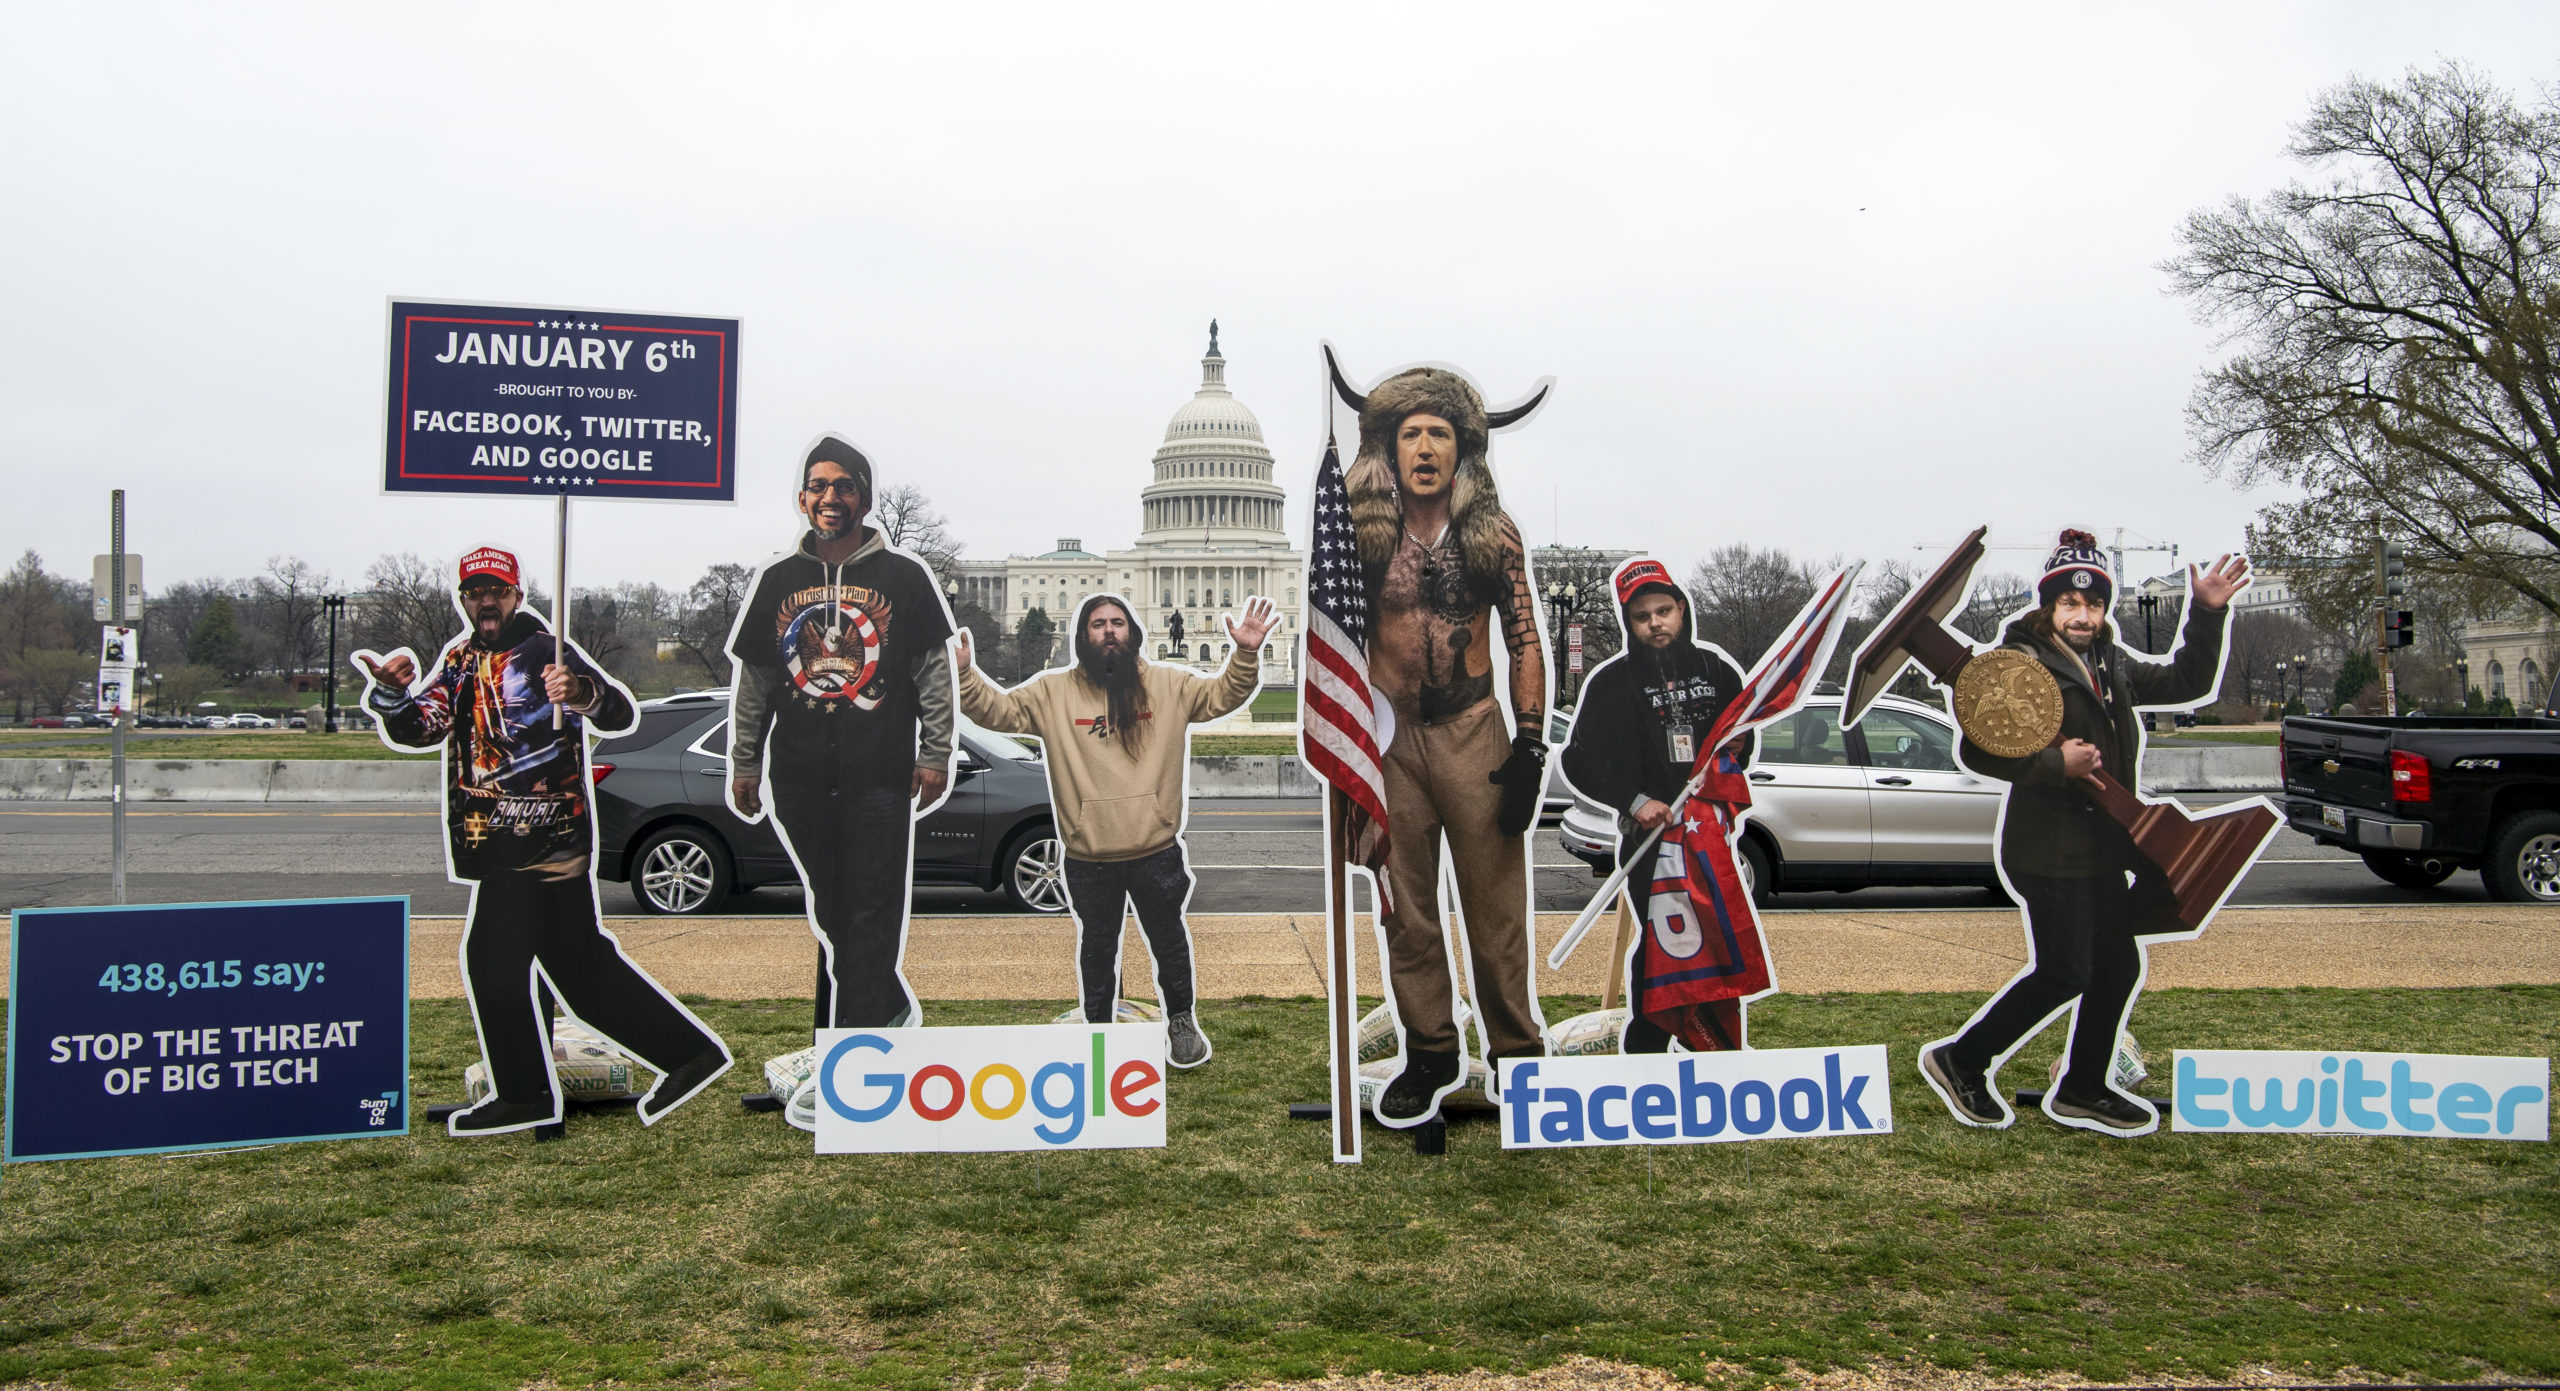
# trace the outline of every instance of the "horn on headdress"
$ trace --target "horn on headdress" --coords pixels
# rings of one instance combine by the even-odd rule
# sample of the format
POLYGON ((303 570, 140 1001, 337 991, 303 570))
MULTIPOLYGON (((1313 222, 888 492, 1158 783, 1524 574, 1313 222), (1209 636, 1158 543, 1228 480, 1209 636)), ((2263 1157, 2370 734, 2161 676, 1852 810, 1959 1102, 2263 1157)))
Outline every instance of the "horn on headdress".
MULTIPOLYGON (((1502 430, 1525 421, 1540 408, 1553 386, 1553 378, 1540 380, 1529 397, 1514 405, 1487 411, 1488 430, 1502 430)), ((1341 401, 1356 412, 1365 409, 1367 396, 1350 386, 1329 343, 1322 348, 1333 388, 1341 401)))

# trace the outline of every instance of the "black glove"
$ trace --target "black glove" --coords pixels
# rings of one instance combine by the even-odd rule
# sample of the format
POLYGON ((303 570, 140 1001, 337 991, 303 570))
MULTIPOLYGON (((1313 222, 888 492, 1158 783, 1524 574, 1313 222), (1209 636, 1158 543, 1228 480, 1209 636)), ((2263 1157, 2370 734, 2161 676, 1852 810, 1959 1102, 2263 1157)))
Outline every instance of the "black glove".
POLYGON ((1503 788, 1497 828, 1506 836, 1524 834, 1534 825, 1542 797, 1544 784, 1546 746, 1536 735, 1524 732, 1516 736, 1511 753, 1502 766, 1489 775, 1488 781, 1503 788))

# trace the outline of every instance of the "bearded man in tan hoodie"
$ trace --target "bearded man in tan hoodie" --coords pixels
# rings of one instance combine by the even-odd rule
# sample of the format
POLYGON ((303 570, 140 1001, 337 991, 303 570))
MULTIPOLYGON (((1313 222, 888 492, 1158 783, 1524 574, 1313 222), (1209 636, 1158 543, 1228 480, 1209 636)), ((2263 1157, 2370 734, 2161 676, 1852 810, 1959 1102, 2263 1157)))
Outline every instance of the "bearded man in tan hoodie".
POLYGON ((983 728, 1041 738, 1061 840, 1069 901, 1079 923, 1079 975, 1085 1018, 1094 1024, 1111 1022, 1119 995, 1124 906, 1133 902, 1150 950, 1169 1027, 1169 1060, 1179 1068, 1206 1063, 1212 1051, 1197 1022, 1193 963, 1185 911, 1194 882, 1179 835, 1186 816, 1189 725, 1219 718, 1241 707, 1259 687, 1259 651, 1277 613, 1268 597, 1250 597, 1240 618, 1227 621, 1234 648, 1222 672, 1207 677, 1142 658, 1143 635, 1124 599, 1099 593, 1081 604, 1070 631, 1072 662, 1002 691, 975 669, 968 630, 958 635, 959 696, 963 714, 983 728))

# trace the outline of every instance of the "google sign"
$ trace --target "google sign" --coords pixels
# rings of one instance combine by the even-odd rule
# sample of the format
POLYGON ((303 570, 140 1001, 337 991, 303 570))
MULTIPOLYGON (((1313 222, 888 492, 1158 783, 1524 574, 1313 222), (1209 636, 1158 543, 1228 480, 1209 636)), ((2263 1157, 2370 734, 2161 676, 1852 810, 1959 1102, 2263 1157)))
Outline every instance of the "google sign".
POLYGON ((1140 1024, 820 1030, 816 1146, 817 1153, 973 1152, 1075 1148, 1163 1147, 1166 1142, 1163 1081, 1167 1047, 1164 1024, 1140 1024))

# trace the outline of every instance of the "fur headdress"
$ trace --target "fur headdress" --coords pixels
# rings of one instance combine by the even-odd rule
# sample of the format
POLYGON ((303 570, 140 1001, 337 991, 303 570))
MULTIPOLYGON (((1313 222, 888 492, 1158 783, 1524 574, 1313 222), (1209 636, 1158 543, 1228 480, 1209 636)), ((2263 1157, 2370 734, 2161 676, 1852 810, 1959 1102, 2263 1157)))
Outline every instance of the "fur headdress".
POLYGON ((1359 558, 1366 566, 1383 566, 1393 555, 1402 526, 1397 490, 1396 433, 1407 417, 1419 413, 1440 416, 1455 427, 1458 457, 1450 488, 1452 520, 1468 572, 1481 578, 1498 574, 1503 562, 1503 512, 1487 460, 1490 427, 1481 395, 1463 377, 1443 369, 1417 368, 1391 377, 1368 394, 1359 414, 1360 446, 1345 479, 1359 558))

